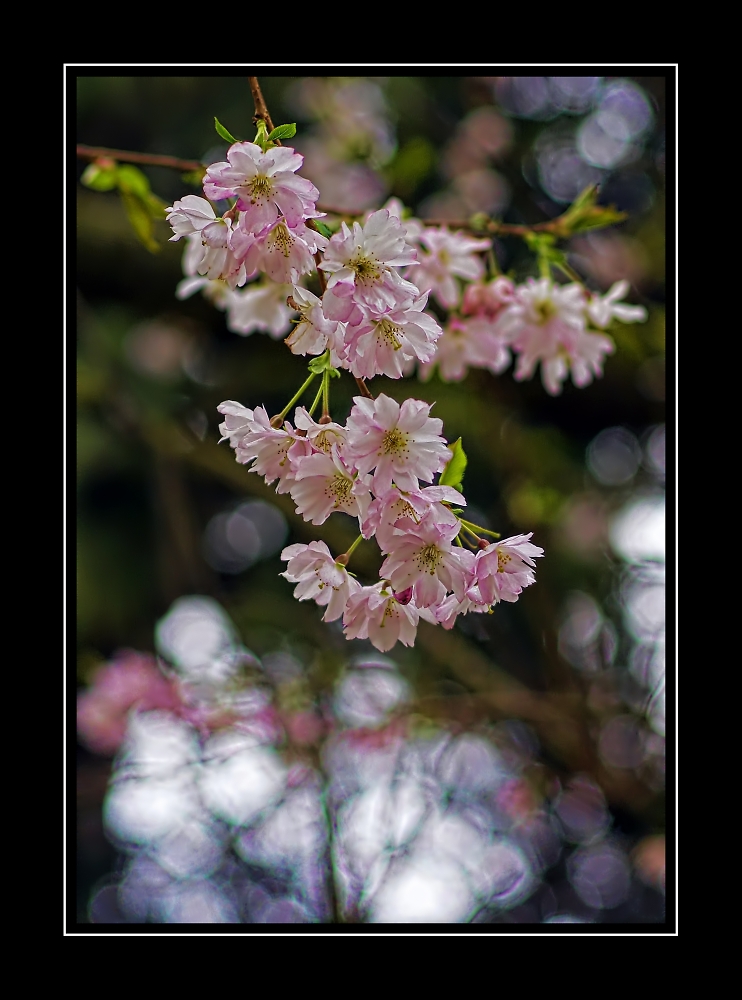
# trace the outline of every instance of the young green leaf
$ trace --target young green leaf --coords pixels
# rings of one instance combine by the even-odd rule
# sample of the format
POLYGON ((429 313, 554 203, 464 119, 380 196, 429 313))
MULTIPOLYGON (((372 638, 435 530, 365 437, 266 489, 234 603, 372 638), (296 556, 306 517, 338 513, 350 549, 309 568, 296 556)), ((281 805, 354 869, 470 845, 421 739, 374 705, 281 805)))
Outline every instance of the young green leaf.
POLYGON ((329 227, 318 220, 314 219, 312 222, 313 226, 317 232, 329 239, 333 235, 332 231, 329 227))
POLYGON ((588 231, 594 229, 607 227, 623 221, 628 217, 626 212, 619 211, 613 206, 596 206, 588 212, 584 214, 578 219, 571 224, 571 233, 579 233, 588 231))
POLYGON ((452 456, 441 474, 439 481, 439 485, 444 486, 449 486, 461 492, 464 474, 467 466, 468 460, 461 443, 461 437, 447 447, 452 452, 452 456))
POLYGON ((219 122, 218 118, 214 117, 215 128, 220 137, 232 144, 238 142, 239 140, 232 136, 230 132, 219 122))
POLYGON ((330 356, 330 352, 328 349, 320 356, 313 359, 308 365, 309 371, 315 374, 320 374, 329 369, 329 370, 333 371, 330 356))
POLYGON ((275 127, 268 136, 268 140, 272 141, 285 139, 293 137, 296 133, 296 123, 285 124, 275 127))
POLYGON ((124 164, 117 167, 117 181, 119 189, 124 192, 138 196, 141 199, 146 200, 151 192, 149 180, 143 172, 136 167, 129 164, 124 164))
POLYGON ((113 161, 95 161, 86 168, 81 177, 81 183, 92 190, 101 191, 108 191, 114 189, 117 185, 117 164, 113 161))
POLYGON ((136 194, 120 188, 120 193, 131 224, 138 239, 149 251, 155 253, 159 251, 160 247, 153 237, 153 219, 149 206, 136 194))

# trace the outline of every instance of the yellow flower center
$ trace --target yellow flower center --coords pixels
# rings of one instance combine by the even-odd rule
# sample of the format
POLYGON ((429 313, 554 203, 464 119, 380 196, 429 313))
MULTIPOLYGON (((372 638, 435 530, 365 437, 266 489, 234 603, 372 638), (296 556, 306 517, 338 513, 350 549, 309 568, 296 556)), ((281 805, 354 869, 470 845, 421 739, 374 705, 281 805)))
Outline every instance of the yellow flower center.
POLYGON ((380 453, 384 455, 393 454, 407 451, 407 435, 396 427, 384 433, 380 453))
POLYGON ((383 319, 377 326, 377 333, 392 349, 396 351, 400 349, 402 345, 399 335, 401 331, 400 327, 395 325, 389 319, 383 319))

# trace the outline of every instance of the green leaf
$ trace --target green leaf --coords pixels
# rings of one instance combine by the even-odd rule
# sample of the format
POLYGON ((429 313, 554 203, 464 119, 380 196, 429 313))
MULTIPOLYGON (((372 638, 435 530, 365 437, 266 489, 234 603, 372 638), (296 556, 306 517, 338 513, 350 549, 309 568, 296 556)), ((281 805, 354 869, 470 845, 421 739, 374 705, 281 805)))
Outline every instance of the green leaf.
POLYGON ((571 232, 574 234, 588 231, 594 229, 607 227, 623 221, 627 218, 627 213, 618 210, 613 206, 597 206, 571 225, 571 232))
POLYGON ((268 140, 273 141, 293 137, 296 133, 296 123, 285 124, 275 127, 268 136, 268 140))
POLYGON ((145 199, 149 196, 151 191, 149 181, 145 174, 136 167, 129 164, 118 165, 117 172, 117 181, 119 189, 124 192, 136 195, 141 199, 145 199))
POLYGON ((447 446, 452 453, 452 457, 441 474, 439 481, 439 485, 444 486, 449 486, 461 492, 464 474, 467 466, 468 460, 461 443, 461 437, 451 444, 447 446))
POLYGON ((308 365, 309 371, 315 374, 320 374, 328 369, 332 370, 332 367, 330 357, 330 351, 328 350, 320 356, 313 359, 308 365))
POLYGON ((565 236, 600 228, 606 227, 625 220, 627 214, 619 211, 613 206, 602 206, 597 204, 599 189, 597 185, 590 185, 583 190, 559 220, 563 227, 565 236))
POLYGON ((167 203, 156 195, 150 192, 143 200, 150 212, 151 216, 155 219, 165 219, 166 215, 167 203))
POLYGON ((120 193, 130 222, 139 241, 151 252, 155 253, 159 251, 161 246, 153 238, 153 218, 149 205, 140 198, 137 194, 121 189, 120 193))
POLYGON ((117 185, 117 166, 115 162, 110 160, 102 161, 98 160, 88 165, 81 177, 81 183, 92 190, 101 191, 108 191, 114 189, 117 185))
POLYGON ((326 225, 316 219, 312 221, 313 225, 316 231, 327 238, 331 238, 333 234, 331 229, 326 225))
POLYGON ((214 117, 215 128, 220 137, 232 144, 233 144, 239 141, 219 122, 218 118, 214 117))
POLYGON ((588 186, 579 194, 570 207, 564 214, 565 217, 576 215, 587 209, 591 209, 596 204, 598 191, 598 186, 593 184, 588 186))

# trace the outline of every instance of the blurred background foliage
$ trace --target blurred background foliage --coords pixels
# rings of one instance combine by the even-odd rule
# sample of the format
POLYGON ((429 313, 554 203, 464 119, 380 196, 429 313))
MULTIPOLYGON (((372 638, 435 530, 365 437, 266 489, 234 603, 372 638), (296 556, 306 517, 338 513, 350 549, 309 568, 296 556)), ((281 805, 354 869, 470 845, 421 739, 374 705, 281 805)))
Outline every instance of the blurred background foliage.
MULTIPOLYGON (((414 691, 414 711, 423 719, 463 731, 514 718, 530 726, 541 746, 532 782, 546 798, 576 775, 587 775, 604 791, 616 829, 632 846, 664 833, 663 762, 663 599, 656 594, 664 564, 661 521, 664 475, 665 80, 662 76, 523 78, 443 76, 352 78, 363 87, 348 99, 367 113, 364 128, 337 130, 325 79, 262 75, 261 82, 274 122, 299 122, 295 146, 307 156, 304 173, 320 187, 322 204, 345 210, 355 197, 376 208, 393 194, 423 218, 465 220, 479 210, 510 222, 535 223, 559 215, 587 183, 601 184, 600 201, 629 213, 626 221, 605 231, 574 237, 567 246, 570 262, 591 288, 605 290, 622 277, 630 281, 629 301, 647 306, 647 323, 612 327, 617 352, 606 360, 604 377, 581 390, 566 382, 562 396, 550 398, 538 379, 517 384, 510 370, 498 377, 474 370, 460 383, 384 380, 383 391, 400 400, 412 396, 434 402, 449 441, 462 436, 469 458, 465 489, 473 520, 508 535, 529 531, 546 552, 533 586, 514 604, 462 618, 451 632, 422 625, 414 649, 395 647, 391 654, 414 691), (628 719, 642 742, 640 755, 605 749, 607 728, 617 719, 628 719)), ((77 187, 78 428, 77 433, 77 676, 82 686, 120 648, 154 650, 154 625, 182 595, 210 595, 228 611, 245 644, 259 656, 285 649, 306 664, 309 697, 319 701, 334 685, 355 645, 321 621, 321 608, 294 600, 278 556, 284 543, 324 538, 334 552, 344 551, 356 533, 350 520, 338 513, 319 529, 296 517, 293 502, 235 463, 233 451, 219 441, 217 404, 229 398, 278 413, 303 379, 306 362, 267 335, 239 336, 226 330, 225 317, 200 296, 177 301, 183 243, 170 243, 167 223, 154 222, 155 253, 141 246, 118 194, 77 187), (227 551, 223 525, 239 511, 248 540, 227 551)), ((78 76, 77 143, 211 162, 223 158, 227 146, 213 130, 214 115, 238 138, 253 139, 252 104, 247 78, 211 76, 78 76)), ((80 748, 80 908, 83 915, 90 886, 113 865, 113 850, 103 837, 99 811, 111 763, 80 748)), ((536 272, 535 260, 521 239, 497 239, 497 261, 518 280, 536 272)), ((166 204, 198 190, 175 170, 144 166, 152 191, 166 204)), ((333 417, 344 422, 356 388, 349 376, 333 383, 333 417)), ((370 545, 358 549, 357 572, 373 576, 381 560, 370 545)))

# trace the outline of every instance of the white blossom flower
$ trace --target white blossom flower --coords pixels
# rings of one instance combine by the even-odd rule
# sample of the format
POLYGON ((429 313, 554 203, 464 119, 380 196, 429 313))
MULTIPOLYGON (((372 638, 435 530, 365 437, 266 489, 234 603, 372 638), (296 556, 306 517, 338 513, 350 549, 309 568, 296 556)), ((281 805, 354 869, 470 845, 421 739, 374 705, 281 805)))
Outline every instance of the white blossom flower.
POLYGON ((216 221, 216 216, 213 208, 207 200, 194 195, 188 195, 165 209, 167 219, 174 231, 174 235, 169 238, 171 242, 178 241, 184 236, 191 236, 199 232, 208 225, 216 221))
POLYGON ((219 444, 228 439, 232 448, 238 449, 242 441, 247 434, 254 432, 257 428, 254 418, 254 411, 235 401, 229 400, 219 404, 217 410, 226 417, 225 421, 218 426, 221 436, 219 444))
POLYGON ((293 311, 287 304, 286 300, 291 293, 293 286, 288 284, 277 284, 273 282, 254 284, 243 290, 231 292, 226 300, 228 329, 245 337, 257 330, 266 330, 276 339, 283 337, 290 328, 293 311))
POLYGON ((629 289, 629 282, 625 279, 615 283, 605 295, 601 296, 594 294, 590 296, 586 309, 587 315, 595 326, 601 329, 606 328, 614 317, 622 322, 628 323, 635 322, 644 322, 647 318, 647 311, 645 307, 628 305, 619 301, 625 296, 629 289))

